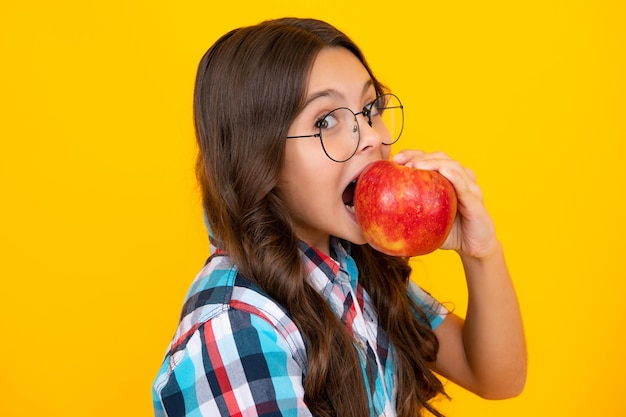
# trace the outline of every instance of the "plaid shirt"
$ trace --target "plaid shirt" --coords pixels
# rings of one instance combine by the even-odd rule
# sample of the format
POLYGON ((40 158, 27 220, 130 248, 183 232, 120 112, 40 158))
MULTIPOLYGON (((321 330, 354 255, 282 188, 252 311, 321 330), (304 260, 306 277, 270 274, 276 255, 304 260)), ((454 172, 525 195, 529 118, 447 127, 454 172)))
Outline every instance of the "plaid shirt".
MULTIPOLYGON (((155 417, 197 416, 312 416, 304 401, 303 379, 307 369, 306 347, 301 334, 285 310, 239 273, 227 256, 213 255, 198 275, 187 295, 179 325, 153 386, 155 417)), ((367 293, 358 282, 358 269, 344 246, 350 246, 333 238, 336 261, 301 242, 301 250, 308 274, 308 281, 326 300, 354 338, 366 385, 375 388, 369 402, 371 416, 395 416, 396 389, 393 352, 384 330, 378 326, 377 317, 367 293)), ((445 308, 412 282, 407 293, 422 306, 433 328, 439 325, 447 312, 445 308)))

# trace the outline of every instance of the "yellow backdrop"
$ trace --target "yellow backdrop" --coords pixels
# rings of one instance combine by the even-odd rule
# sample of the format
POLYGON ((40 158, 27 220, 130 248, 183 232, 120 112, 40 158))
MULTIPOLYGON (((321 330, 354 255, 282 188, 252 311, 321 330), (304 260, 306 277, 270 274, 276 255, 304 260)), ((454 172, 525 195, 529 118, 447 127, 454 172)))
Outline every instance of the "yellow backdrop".
MULTIPOLYGON (((406 103, 407 123, 403 145, 446 152, 476 170, 503 241, 522 305, 531 356, 527 389, 518 399, 490 403, 449 385, 452 402, 439 405, 450 416, 617 416, 626 414, 621 388, 626 372, 624 326, 626 278, 622 249, 626 228, 624 219, 626 112, 626 15, 624 2, 599 0, 500 2, 344 2, 321 0, 295 5, 293 0, 275 1, 205 2, 36 0, 32 2, 4 2, 0 12, 1 63, 0 68, 0 413, 4 416, 152 416, 150 387, 176 323, 186 289, 208 254, 193 171, 194 147, 191 114, 192 85, 197 61, 217 36, 234 27, 284 15, 311 16, 325 19, 345 30, 362 46, 376 72, 406 103)), ((444 301, 454 301, 458 312, 465 309, 465 286, 455 254, 439 252, 415 261, 415 279, 444 301)))

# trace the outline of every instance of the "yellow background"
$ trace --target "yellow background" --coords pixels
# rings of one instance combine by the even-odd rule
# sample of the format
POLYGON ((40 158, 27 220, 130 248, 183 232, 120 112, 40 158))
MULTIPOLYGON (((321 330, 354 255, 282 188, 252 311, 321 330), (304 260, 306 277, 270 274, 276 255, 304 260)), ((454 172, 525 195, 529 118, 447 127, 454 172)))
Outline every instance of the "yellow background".
MULTIPOLYGON (((152 416, 150 386, 174 329, 186 289, 208 254, 193 171, 194 143, 191 116, 192 85, 198 60, 217 36, 234 27, 284 15, 311 16, 325 19, 345 30, 362 46, 376 73, 405 101, 407 122, 403 145, 444 151, 476 170, 497 225, 521 301, 531 355, 527 388, 516 400, 488 402, 449 385, 453 401, 439 403, 448 416, 626 416, 622 385, 626 372, 624 326, 626 279, 623 250, 626 228, 624 219, 626 112, 626 6, 620 1, 349 2, 325 1, 206 2, 37 0, 32 2, 5 1, 0 9, 0 409, 1 416, 152 416)), ((454 301, 459 312, 465 309, 465 286, 455 254, 440 252, 415 261, 415 279, 444 301, 454 301)))

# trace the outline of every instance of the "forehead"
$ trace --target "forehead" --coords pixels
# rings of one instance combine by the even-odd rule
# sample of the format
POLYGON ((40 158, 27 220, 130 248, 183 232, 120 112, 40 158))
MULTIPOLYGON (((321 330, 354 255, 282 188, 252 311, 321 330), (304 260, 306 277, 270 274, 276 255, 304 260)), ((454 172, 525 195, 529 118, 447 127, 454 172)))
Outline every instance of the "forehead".
POLYGON ((309 78, 308 87, 309 95, 313 95, 319 92, 324 91, 333 90, 343 95, 351 95, 351 93, 362 94, 368 89, 372 81, 370 76, 365 67, 355 55, 347 49, 340 47, 329 47, 321 50, 314 61, 309 78))

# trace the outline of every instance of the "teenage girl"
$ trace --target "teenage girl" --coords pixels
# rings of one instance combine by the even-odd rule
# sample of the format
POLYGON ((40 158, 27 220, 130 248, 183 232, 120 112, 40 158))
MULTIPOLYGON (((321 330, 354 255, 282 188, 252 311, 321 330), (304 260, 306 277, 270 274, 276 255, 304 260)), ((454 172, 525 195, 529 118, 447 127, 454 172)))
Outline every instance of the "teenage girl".
POLYGON ((382 114, 394 116, 402 126, 402 101, 377 80, 357 46, 342 32, 320 20, 284 18, 234 30, 221 37, 202 58, 198 70, 193 104, 198 147, 197 173, 212 244, 212 254, 189 291, 176 332, 153 386, 155 416, 418 416, 426 412, 441 417, 430 400, 445 393, 437 374, 487 399, 501 399, 518 395, 524 387, 526 374, 525 341, 518 303, 500 244, 473 172, 444 154, 402 149, 391 158, 391 145, 399 140, 400 128, 383 123, 382 114), (351 207, 354 181, 370 162, 390 158, 395 163, 442 173, 455 187, 459 203, 455 224, 443 248, 457 251, 465 269, 469 298, 465 320, 449 311, 411 281, 408 259, 383 255, 367 245, 351 207))

